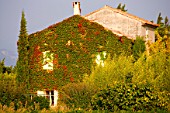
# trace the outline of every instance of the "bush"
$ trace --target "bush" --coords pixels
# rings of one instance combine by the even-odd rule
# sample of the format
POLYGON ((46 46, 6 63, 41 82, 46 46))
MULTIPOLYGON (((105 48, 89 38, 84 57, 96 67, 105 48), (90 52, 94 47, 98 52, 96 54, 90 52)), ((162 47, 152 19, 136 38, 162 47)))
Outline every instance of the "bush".
POLYGON ((61 92, 61 98, 60 98, 62 102, 66 104, 68 107, 73 108, 79 108, 88 109, 90 104, 91 98, 96 92, 96 88, 85 83, 69 83, 71 84, 67 84, 67 85, 62 87, 61 92))
POLYGON ((94 70, 92 70, 92 74, 91 72, 90 76, 87 76, 84 81, 88 83, 89 84, 94 84, 96 87, 101 88, 105 87, 109 84, 126 82, 128 78, 127 79, 127 75, 129 76, 133 70, 133 62, 134 60, 132 56, 126 56, 123 54, 119 56, 117 55, 114 56, 112 60, 109 56, 104 63, 104 67, 100 66, 96 66, 94 70))
POLYGON ((133 49, 133 55, 136 60, 141 57, 141 56, 144 52, 146 50, 145 43, 144 39, 141 37, 136 37, 136 39, 134 43, 133 47, 132 51, 133 49))
POLYGON ((37 97, 33 97, 33 98, 28 104, 29 108, 31 105, 33 107, 33 111, 36 110, 36 104, 40 105, 39 106, 39 108, 38 111, 40 109, 41 110, 45 108, 45 109, 49 109, 49 102, 47 98, 40 96, 35 96, 37 97))
POLYGON ((19 108, 20 106, 20 104, 18 103, 22 102, 20 103, 25 104, 26 100, 26 97, 24 96, 25 90, 24 91, 23 86, 19 85, 18 86, 15 80, 15 75, 13 74, 1 74, 0 77, 0 95, 1 99, 0 97, 0 102, 3 106, 5 105, 9 106, 11 102, 13 102, 15 107, 15 110, 19 108))
POLYGON ((133 75, 132 82, 135 83, 148 83, 156 88, 161 91, 168 91, 170 94, 170 82, 169 84, 170 78, 170 58, 168 54, 165 53, 167 52, 162 51, 152 54, 149 56, 144 55, 141 57, 134 63, 133 68, 133 75))
POLYGON ((149 111, 155 109, 153 110, 160 109, 166 109, 168 102, 167 104, 167 100, 163 100, 160 95, 158 97, 158 95, 153 89, 148 86, 141 86, 133 84, 118 84, 113 87, 114 86, 106 86, 108 87, 104 89, 99 92, 93 96, 91 103, 93 111, 94 110, 102 110, 117 111, 121 110, 140 111, 145 110, 149 111))
POLYGON ((0 74, 0 103, 3 107, 4 106, 10 107, 10 104, 13 103, 14 105, 14 110, 16 110, 16 111, 21 108, 24 107, 24 108, 28 108, 33 107, 29 110, 31 111, 35 111, 35 106, 36 108, 35 104, 39 104, 37 106, 37 108, 38 106, 41 111, 43 108, 47 109, 49 108, 49 104, 48 100, 43 97, 34 97, 31 101, 31 98, 26 96, 25 93, 26 95, 26 90, 24 89, 25 87, 22 83, 22 85, 17 84, 16 81, 16 75, 11 73, 12 74, 8 74, 6 73, 4 74, 0 74))

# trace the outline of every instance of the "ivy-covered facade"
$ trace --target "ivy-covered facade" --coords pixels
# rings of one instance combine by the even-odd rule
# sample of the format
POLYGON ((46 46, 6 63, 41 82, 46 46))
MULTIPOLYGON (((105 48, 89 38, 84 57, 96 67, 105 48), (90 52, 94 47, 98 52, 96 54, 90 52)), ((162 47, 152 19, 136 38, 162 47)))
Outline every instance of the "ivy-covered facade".
MULTIPOLYGON (((28 71, 29 73, 27 79, 29 79, 28 85, 31 90, 53 89, 57 89, 66 84, 70 82, 77 82, 81 81, 85 73, 90 74, 93 66, 97 65, 96 60, 96 55, 99 54, 106 53, 103 58, 101 54, 101 60, 105 59, 109 53, 112 57, 115 54, 119 54, 124 53, 127 55, 132 55, 132 41, 124 37, 118 37, 111 32, 112 31, 107 30, 102 26, 96 23, 90 21, 80 16, 76 15, 56 24, 52 25, 47 28, 43 30, 29 35, 28 40, 29 45, 27 53, 28 53, 28 71)), ((23 54, 21 51, 19 54, 23 54)), ((21 45, 24 46, 26 45, 21 45)))

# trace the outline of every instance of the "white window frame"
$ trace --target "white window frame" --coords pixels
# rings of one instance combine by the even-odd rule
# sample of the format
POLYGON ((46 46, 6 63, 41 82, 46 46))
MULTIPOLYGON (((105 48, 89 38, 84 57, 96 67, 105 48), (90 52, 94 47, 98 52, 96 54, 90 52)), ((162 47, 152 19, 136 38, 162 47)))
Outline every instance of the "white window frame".
POLYGON ((37 96, 41 96, 46 98, 49 99, 49 103, 50 101, 49 106, 53 107, 57 106, 58 96, 58 91, 56 90, 47 90, 39 91, 38 89, 37 94, 37 96), (50 94, 47 93, 48 91, 49 93, 50 94), (53 96, 52 94, 53 91, 53 96))
POLYGON ((44 52, 43 53, 43 69, 46 70, 53 70, 53 54, 49 52, 51 51, 46 51, 44 52), (50 54, 50 56, 48 55, 46 54, 50 54))
POLYGON ((96 56, 96 59, 95 60, 96 64, 101 65, 103 68, 104 66, 104 61, 105 60, 101 59, 101 54, 100 53, 102 53, 102 54, 104 58, 105 59, 106 59, 106 55, 107 55, 106 51, 105 51, 98 53, 96 56))
POLYGON ((146 32, 145 36, 146 34, 146 41, 150 40, 149 39, 149 30, 147 26, 145 29, 146 30, 145 34, 146 32))

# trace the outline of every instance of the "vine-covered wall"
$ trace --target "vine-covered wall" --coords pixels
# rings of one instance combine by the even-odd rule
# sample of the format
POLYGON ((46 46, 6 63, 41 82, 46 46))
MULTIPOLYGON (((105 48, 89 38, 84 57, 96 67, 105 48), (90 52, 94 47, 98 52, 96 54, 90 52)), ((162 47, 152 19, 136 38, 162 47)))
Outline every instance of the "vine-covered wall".
POLYGON ((130 55, 132 52, 132 41, 124 37, 118 37, 111 32, 112 31, 105 30, 105 28, 98 24, 89 21, 80 16, 76 15, 69 18, 59 23, 53 25, 41 31, 31 34, 28 39, 29 41, 29 48, 28 52, 29 62, 29 84, 30 88, 35 90, 42 89, 57 89, 62 86, 70 82, 76 82, 81 81, 85 73, 90 74, 92 66, 95 65, 96 54, 105 50, 108 56, 109 52, 113 57, 113 54, 121 54, 123 51, 126 55, 130 55), (47 57, 52 55, 53 56, 52 60, 53 64, 53 70, 44 70, 43 67, 48 62, 44 62, 43 57, 43 52, 45 52, 48 51, 47 57))

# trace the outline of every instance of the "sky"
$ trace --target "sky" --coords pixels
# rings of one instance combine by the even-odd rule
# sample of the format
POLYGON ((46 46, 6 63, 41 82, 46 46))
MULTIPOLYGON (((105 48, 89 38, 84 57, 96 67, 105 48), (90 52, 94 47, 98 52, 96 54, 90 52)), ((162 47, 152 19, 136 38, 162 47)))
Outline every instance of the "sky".
MULTIPOLYGON (((0 62, 4 57, 5 59, 5 65, 10 66, 15 66, 18 54, 17 51, 17 42, 20 30, 20 29, 21 14, 23 10, 25 13, 25 17, 27 21, 27 28, 28 34, 29 34, 42 30, 47 27, 51 25, 61 21, 69 17, 73 16, 73 9, 72 2, 77 2, 77 0, 23 0, 0 0, 0 62)), ((119 3, 126 4, 126 9, 128 9, 128 13, 132 14, 150 21, 153 20, 156 24, 156 22, 159 12, 161 12, 162 16, 163 17, 167 16, 170 20, 170 0, 78 0, 81 4, 81 9, 82 13, 81 14, 82 16, 101 8, 105 5, 108 5, 114 8, 116 8, 117 7, 119 3)))

